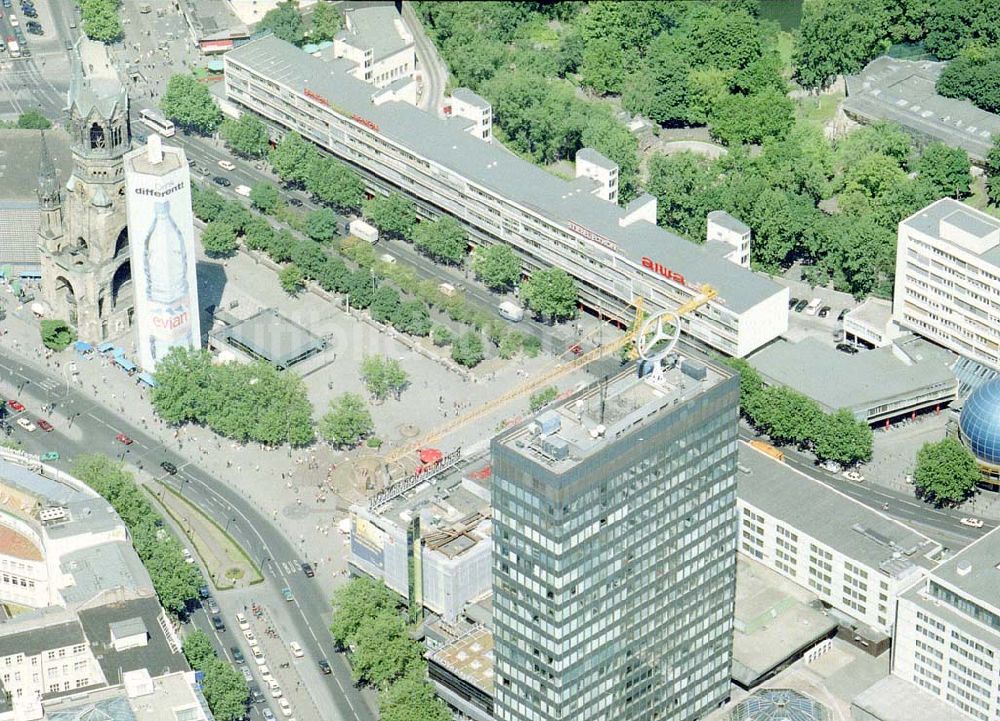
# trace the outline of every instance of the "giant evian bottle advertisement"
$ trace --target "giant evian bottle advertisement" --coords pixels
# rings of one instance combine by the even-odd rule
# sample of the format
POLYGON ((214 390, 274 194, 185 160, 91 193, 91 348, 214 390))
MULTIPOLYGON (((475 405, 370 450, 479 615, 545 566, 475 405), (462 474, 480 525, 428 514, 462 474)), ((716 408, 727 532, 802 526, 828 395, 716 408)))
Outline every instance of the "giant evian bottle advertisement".
POLYGON ((182 156, 158 156, 152 151, 134 163, 127 163, 128 215, 137 324, 137 339, 140 364, 145 371, 155 371, 156 364, 175 346, 200 347, 200 340, 194 243, 188 167, 182 156), (154 157, 160 157, 155 169, 163 174, 142 172, 153 169, 147 161, 154 157))

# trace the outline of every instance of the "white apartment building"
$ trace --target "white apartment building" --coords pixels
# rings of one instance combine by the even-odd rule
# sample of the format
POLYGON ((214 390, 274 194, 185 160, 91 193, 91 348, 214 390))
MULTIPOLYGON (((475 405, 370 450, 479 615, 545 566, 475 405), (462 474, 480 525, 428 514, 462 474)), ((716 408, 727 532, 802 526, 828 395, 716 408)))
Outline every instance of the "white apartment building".
POLYGON ((738 551, 813 592, 824 603, 868 627, 890 635, 899 594, 925 575, 942 547, 929 538, 741 442, 737 480, 737 502, 740 520, 738 551))
POLYGON ((723 353, 741 357, 781 335, 788 328, 787 289, 726 259, 734 247, 718 240, 697 246, 649 222, 648 201, 635 213, 593 196, 601 184, 590 176, 565 181, 468 132, 475 122, 455 115, 443 121, 387 94, 391 87, 373 95, 371 87, 356 79, 342 60, 327 62, 268 35, 231 51, 224 56, 226 99, 312 141, 356 167, 374 191, 399 190, 413 198, 424 213, 433 216, 448 213, 467 224, 473 244, 505 242, 518 252, 527 271, 557 265, 575 277, 582 304, 627 325, 634 316, 633 304, 642 296, 646 312, 674 308, 698 295, 703 284, 715 288, 719 297, 681 320, 683 330, 723 353))
POLYGON ((733 250, 727 255, 727 259, 745 268, 750 268, 751 236, 751 228, 722 209, 708 212, 707 219, 706 238, 707 242, 718 241, 733 246, 733 250))
POLYGON ((446 115, 465 118, 474 122, 467 130, 473 136, 486 142, 492 142, 492 107, 489 102, 477 94, 466 88, 458 88, 453 91, 448 104, 444 108, 446 115))
POLYGON ((414 40, 412 34, 393 5, 372 5, 348 9, 344 14, 344 27, 334 39, 333 53, 336 58, 345 58, 354 64, 351 75, 380 89, 402 78, 409 78, 414 74, 416 60, 414 40))
POLYGON ((953 199, 945 197, 899 223, 893 307, 893 318, 898 324, 989 367, 1000 370, 1000 221, 953 199))
POLYGON ((899 601, 892 658, 892 673, 918 686, 979 721, 1000 721, 1000 532, 993 530, 936 568, 924 579, 903 594, 899 601))

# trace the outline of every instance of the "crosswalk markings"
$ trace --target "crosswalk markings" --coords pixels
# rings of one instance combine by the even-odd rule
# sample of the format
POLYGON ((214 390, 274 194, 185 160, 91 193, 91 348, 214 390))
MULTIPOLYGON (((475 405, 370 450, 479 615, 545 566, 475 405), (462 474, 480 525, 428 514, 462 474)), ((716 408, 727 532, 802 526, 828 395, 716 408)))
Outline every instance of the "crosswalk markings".
POLYGON ((59 382, 49 379, 47 379, 36 383, 45 390, 49 391, 53 390, 61 385, 59 382))

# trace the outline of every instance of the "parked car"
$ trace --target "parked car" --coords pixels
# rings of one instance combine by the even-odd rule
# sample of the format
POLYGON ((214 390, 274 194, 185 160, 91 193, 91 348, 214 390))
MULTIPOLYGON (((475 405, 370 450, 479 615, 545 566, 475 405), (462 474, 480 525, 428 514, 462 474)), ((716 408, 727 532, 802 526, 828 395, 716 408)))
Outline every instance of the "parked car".
POLYGON ((262 651, 259 646, 254 646, 250 649, 252 654, 255 662, 258 666, 262 666, 266 663, 266 659, 262 651))
POLYGON ((304 652, 302 648, 299 643, 293 641, 289 643, 289 647, 292 654, 295 658, 301 658, 304 656, 304 652))
POLYGON ((292 709, 290 703, 283 697, 278 699, 277 701, 281 714, 286 717, 290 717, 292 714, 292 709))
POLYGON ((800 299, 796 304, 793 309, 796 313, 797 312, 801 313, 805 309, 809 302, 809 301, 805 299, 800 299))
POLYGON ((788 305, 789 309, 793 309, 797 304, 800 300, 798 298, 792 297, 789 301, 788 305))
POLYGON ((15 412, 22 412, 25 410, 25 406, 16 400, 11 399, 7 401, 7 405, 15 412))
POLYGON ((294 595, 289 587, 283 587, 282 590, 282 594, 286 602, 290 602, 294 600, 294 595))
POLYGON ((214 597, 210 596, 206 599, 206 603, 209 609, 209 612, 213 614, 220 614, 220 609, 214 597))
POLYGON ((235 169, 235 165, 231 161, 225 160, 219 160, 218 163, 219 167, 227 171, 232 171, 235 169))
POLYGON ((836 346, 836 350, 850 354, 855 354, 859 352, 859 349, 855 345, 847 343, 838 343, 836 346))
POLYGON ((826 318, 829 314, 831 310, 831 306, 823 306, 819 311, 817 315, 822 318, 826 318))
POLYGON ((849 311, 850 310, 845 308, 840 311, 837 317, 838 322, 843 320, 846 315, 849 311))
POLYGON ((246 185, 241 184, 236 186, 235 191, 238 194, 244 197, 249 197, 252 191, 250 187, 246 185))
POLYGON ((848 470, 843 473, 844 478, 848 480, 853 482, 860 483, 865 480, 864 476, 859 472, 855 470, 848 470))
POLYGON ((278 698, 282 697, 283 693, 281 689, 280 685, 277 680, 272 677, 268 683, 270 690, 270 695, 274 698, 278 698))
POLYGON ((332 672, 330 665, 327 659, 323 658, 318 661, 319 668, 324 675, 330 675, 332 672))
POLYGON ((167 461, 162 461, 160 466, 167 474, 173 475, 177 473, 177 469, 176 465, 172 463, 167 461))
POLYGON ((245 658, 242 652, 239 648, 234 646, 230 649, 234 662, 240 665, 245 664, 245 658))
POLYGON ((268 666, 266 664, 259 666, 258 671, 264 683, 268 684, 272 678, 272 674, 268 666))
POLYGON ((303 572, 307 577, 312 578, 315 576, 315 571, 310 563, 302 563, 301 568, 303 572))
POLYGON ((978 529, 984 527, 984 522, 980 519, 969 517, 965 517, 960 520, 961 524, 978 529))
POLYGON ((125 445, 130 445, 134 442, 130 437, 123 433, 118 432, 115 437, 117 441, 125 445))
POLYGON ((244 636, 251 647, 255 647, 259 644, 253 631, 248 628, 242 630, 244 635, 244 636))
POLYGON ((297 198, 293 197, 288 199, 288 204, 293 207, 303 207, 303 201, 297 198))
POLYGON ((238 624, 239 628, 244 631, 249 630, 249 623, 245 615, 241 612, 237 612, 236 617, 238 624))
POLYGON ((213 182, 223 187, 228 187, 231 185, 231 181, 226 178, 218 176, 213 177, 213 182))
POLYGON ((266 708, 262 710, 262 715, 265 721, 275 721, 275 717, 273 713, 270 708, 266 708))
POLYGON ((211 620, 213 626, 217 631, 222 632, 226 631, 226 627, 221 617, 217 616, 213 616, 211 620))
POLYGON ((203 600, 208 598, 210 595, 210 589, 208 585, 201 585, 199 588, 199 598, 203 600))
POLYGON ((17 424, 21 427, 28 432, 32 432, 36 430, 36 426, 28 419, 23 417, 17 419, 17 424))
POLYGON ((247 665, 241 665, 240 670, 245 680, 248 684, 253 681, 253 677, 252 673, 250 669, 247 665))
MULTIPOLYGON (((251 698, 254 703, 263 703, 266 699, 262 692, 259 684, 255 681, 248 682, 248 688, 251 698)), ((263 717, 269 721, 274 721, 274 716, 267 707, 263 711, 263 717)))
POLYGON ((45 34, 44 33, 42 26, 36 22, 29 21, 26 26, 27 32, 31 34, 40 36, 45 34))
POLYGON ((59 460, 60 456, 58 452, 54 451, 49 451, 40 455, 40 461, 52 461, 59 460))
POLYGON ((182 548, 182 554, 186 563, 189 564, 194 564, 195 560, 189 548, 182 548))
POLYGON ((51 423, 44 419, 37 419, 36 423, 39 428, 46 432, 50 432, 54 430, 54 428, 51 423))

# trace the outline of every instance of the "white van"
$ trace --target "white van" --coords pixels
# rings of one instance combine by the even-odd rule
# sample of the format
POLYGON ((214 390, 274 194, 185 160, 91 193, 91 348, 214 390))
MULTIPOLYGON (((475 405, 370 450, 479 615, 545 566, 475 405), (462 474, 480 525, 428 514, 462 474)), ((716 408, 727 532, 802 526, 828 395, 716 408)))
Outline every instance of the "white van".
POLYGON ((510 301, 504 301, 498 305, 498 312, 501 317, 512 322, 520 322, 524 316, 524 310, 519 306, 517 304, 510 301))
POLYGON ((235 169, 235 165, 231 161, 225 160, 219 160, 218 163, 219 167, 227 171, 231 171, 235 169))
POLYGON ((822 300, 819 298, 815 298, 810 301, 805 310, 808 315, 815 315, 818 311, 822 304, 822 300))
POLYGON ((395 264, 397 261, 395 257, 387 253, 380 255, 380 260, 385 263, 390 264, 395 264))
POLYGON ((249 197, 251 193, 251 189, 248 185, 236 185, 235 192, 238 194, 245 197, 249 197))

